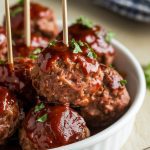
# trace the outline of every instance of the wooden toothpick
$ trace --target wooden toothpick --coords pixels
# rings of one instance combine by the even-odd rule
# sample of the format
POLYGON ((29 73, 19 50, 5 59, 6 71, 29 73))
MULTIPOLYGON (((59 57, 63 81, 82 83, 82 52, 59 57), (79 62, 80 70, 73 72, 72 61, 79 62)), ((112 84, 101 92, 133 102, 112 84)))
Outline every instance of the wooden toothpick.
POLYGON ((8 0, 5 0, 5 6, 6 20, 6 28, 7 38, 8 52, 8 64, 12 64, 13 65, 14 61, 13 63, 13 58, 12 43, 12 39, 11 28, 10 17, 9 2, 8 0))
POLYGON ((63 25, 63 43, 67 45, 68 47, 68 21, 67 8, 67 0, 62 0, 62 11, 63 25))
POLYGON ((31 43, 31 32, 30 17, 30 0, 24 0, 24 30, 25 34, 24 32, 25 36, 25 43, 27 47, 30 47, 31 43))

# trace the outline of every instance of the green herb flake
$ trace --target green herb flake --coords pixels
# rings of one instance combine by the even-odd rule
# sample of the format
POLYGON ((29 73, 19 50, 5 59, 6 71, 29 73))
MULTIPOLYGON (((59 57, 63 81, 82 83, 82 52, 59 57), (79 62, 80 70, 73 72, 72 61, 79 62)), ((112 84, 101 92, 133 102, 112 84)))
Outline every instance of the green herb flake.
POLYGON ((127 84, 127 80, 121 80, 119 81, 121 85, 121 86, 125 86, 127 84))
POLYGON ((97 55, 91 51, 87 53, 89 54, 87 55, 88 57, 94 59, 92 58, 97 58, 97 55))
POLYGON ((150 89, 150 64, 148 65, 143 67, 146 80, 147 88, 150 89))
POLYGON ((38 58, 38 54, 40 54, 41 53, 41 49, 40 48, 36 48, 29 57, 29 58, 34 60, 38 58))
POLYGON ((23 12, 23 7, 19 7, 15 9, 16 10, 11 11, 11 16, 14 17, 18 14, 18 13, 23 12))
POLYGON ((93 49, 86 43, 85 44, 87 47, 89 51, 87 55, 89 58, 94 59, 95 58, 96 60, 97 56, 97 55, 93 49))
POLYGON ((115 36, 115 33, 113 32, 108 32, 105 36, 105 41, 109 43, 110 43, 115 36))
POLYGON ((39 122, 43 123, 47 120, 48 116, 48 114, 44 114, 44 115, 37 119, 37 122, 39 122))
POLYGON ((84 42, 80 41, 77 43, 81 46, 84 46, 84 42))
POLYGON ((38 56, 33 54, 29 56, 29 58, 34 60, 38 58, 38 56))
POLYGON ((49 45, 50 46, 55 46, 57 42, 55 39, 54 41, 50 42, 49 45))
POLYGON ((36 48, 33 52, 34 55, 40 54, 41 53, 41 49, 40 48, 36 48))
POLYGON ((79 24, 81 24, 89 28, 92 28, 93 26, 92 20, 91 22, 89 19, 88 19, 82 16, 83 17, 78 18, 76 22, 79 24))
MULTIPOLYGON (((71 46, 73 49, 73 53, 78 54, 76 53, 81 53, 82 51, 79 44, 77 44, 79 43, 74 40, 76 39, 72 39, 71 42, 71 46)), ((80 42, 80 44, 81 44, 81 43, 80 42)))
POLYGON ((42 110, 44 107, 45 109, 45 107, 44 103, 41 103, 37 105, 36 104, 34 112, 38 112, 42 110))

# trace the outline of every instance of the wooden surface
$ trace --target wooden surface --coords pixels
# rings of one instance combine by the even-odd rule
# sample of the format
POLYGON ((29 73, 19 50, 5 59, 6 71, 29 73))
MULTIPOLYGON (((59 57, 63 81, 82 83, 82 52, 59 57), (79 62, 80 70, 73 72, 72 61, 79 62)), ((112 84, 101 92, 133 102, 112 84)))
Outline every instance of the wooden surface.
MULTIPOLYGON (((68 15, 69 21, 72 21, 81 15, 86 16, 92 20, 96 23, 100 23, 102 25, 108 30, 115 32, 117 36, 116 38, 121 41, 124 45, 126 45, 137 58, 142 65, 146 64, 149 62, 150 64, 150 24, 138 23, 122 17, 99 7, 91 4, 89 6, 88 1, 89 0, 69 0, 68 15)), ((121 150, 143 150, 148 147, 150 147, 150 92, 148 91, 146 95, 145 101, 139 113, 138 113, 134 129, 128 141, 121 150)), ((38 0, 36 0, 40 2, 48 5, 55 10, 56 15, 58 19, 61 19, 61 0, 41 0, 43 1, 38 0)), ((0 17, 1 19, 4 12, 4 8, 2 6, 2 1, 0 1, 0 17)), ((15 0, 10 0, 10 2, 14 1, 15 0)))

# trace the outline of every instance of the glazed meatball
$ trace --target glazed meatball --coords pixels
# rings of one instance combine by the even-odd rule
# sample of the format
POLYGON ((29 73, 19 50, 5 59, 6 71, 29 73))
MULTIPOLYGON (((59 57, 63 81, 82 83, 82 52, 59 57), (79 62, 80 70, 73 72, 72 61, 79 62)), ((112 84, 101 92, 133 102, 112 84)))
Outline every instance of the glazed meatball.
MULTIPOLYGON (((42 52, 39 56, 37 63, 31 72, 32 81, 33 85, 38 93, 38 94, 47 98, 49 102, 51 102, 63 104, 67 103, 76 107, 84 107, 89 105, 92 101, 96 101, 100 97, 106 87, 107 90, 107 86, 104 83, 104 79, 105 73, 103 69, 104 68, 97 60, 97 58, 94 58, 94 52, 90 52, 88 45, 80 46, 80 53, 76 53, 74 47, 71 47, 73 43, 70 44, 70 47, 66 47, 63 43, 57 42, 54 46, 50 46, 44 50, 42 52)), ((119 86, 124 89, 121 95, 127 95, 127 102, 129 99, 128 93, 125 87, 119 86)), ((114 79, 120 86, 119 81, 122 80, 121 76, 118 73, 118 81, 114 79)), ((77 42, 74 42, 75 46, 77 46, 77 42)), ((120 97, 116 97, 120 100, 121 101, 120 97)), ((117 90, 117 95, 119 94, 117 90)))
MULTIPOLYGON (((34 33, 48 37, 49 39, 53 39, 57 34, 58 31, 56 21, 54 14, 52 10, 40 4, 35 3, 31 2, 31 7, 30 11, 31 15, 31 32, 34 33)), ((11 16, 12 32, 13 38, 19 38, 23 37, 24 33, 24 10, 23 3, 19 3, 11 7, 10 12, 11 10, 11 16)))
POLYGON ((6 30, 2 27, 0 27, 0 60, 4 61, 5 60, 6 60, 7 46, 7 41, 5 31, 6 30))
MULTIPOLYGON (((108 33, 101 27, 99 26, 88 27, 85 25, 81 23, 76 23, 72 25, 71 25, 68 30, 69 30, 69 38, 71 39, 73 38, 78 41, 81 40, 83 42, 84 42, 88 43, 91 48, 93 48, 93 49, 98 56, 99 56, 98 59, 99 62, 105 64, 105 65, 109 65, 113 63, 114 58, 115 54, 115 51, 113 47, 110 43, 111 42, 107 42, 106 38, 108 33)), ((59 40, 63 38, 62 33, 59 34, 57 38, 59 40)))
POLYGON ((56 42, 54 46, 50 46, 48 47, 40 53, 37 63, 33 68, 31 72, 32 81, 33 85, 38 93, 38 94, 47 98, 49 102, 59 103, 64 104, 68 103, 72 105, 79 106, 87 106, 90 101, 92 94, 100 90, 101 88, 101 84, 100 80, 102 77, 98 61, 94 58, 90 58, 93 56, 89 56, 87 55, 93 53, 89 50, 88 46, 81 46, 82 50, 81 51, 83 52, 76 53, 76 47, 77 42, 74 42, 70 43, 70 47, 68 47, 61 42, 56 42))
POLYGON ((17 127, 18 123, 19 123, 19 119, 20 113, 19 107, 16 99, 8 89, 3 87, 0 87, 0 144, 3 144, 7 138, 11 136, 14 132, 17 127))
POLYGON ((107 127, 113 123, 120 117, 122 116, 130 105, 131 101, 130 102, 130 97, 126 89, 125 84, 126 81, 119 75, 119 73, 112 68, 111 68, 101 65, 101 70, 103 73, 103 77, 101 80, 103 88, 93 95, 95 98, 90 101, 89 105, 80 109, 81 110, 81 114, 84 118, 86 121, 88 126, 92 129, 97 129, 101 130, 107 127))
POLYGON ((22 147, 23 150, 33 150, 46 149, 53 148, 73 143, 84 139, 88 137, 89 137, 89 131, 83 118, 77 113, 72 109, 67 106, 50 106, 46 104, 42 103, 40 103, 31 110, 25 119, 23 125, 23 127, 20 132, 20 143, 22 147))
POLYGON ((11 67, 13 66, 6 64, 1 64, 0 67, 0 85, 8 88, 18 96, 24 102, 27 107, 31 105, 34 105, 34 100, 36 96, 36 92, 33 87, 32 84, 31 78, 31 74, 30 73, 32 69, 34 64, 34 60, 32 60, 28 58, 15 58, 14 61, 14 68, 11 67))

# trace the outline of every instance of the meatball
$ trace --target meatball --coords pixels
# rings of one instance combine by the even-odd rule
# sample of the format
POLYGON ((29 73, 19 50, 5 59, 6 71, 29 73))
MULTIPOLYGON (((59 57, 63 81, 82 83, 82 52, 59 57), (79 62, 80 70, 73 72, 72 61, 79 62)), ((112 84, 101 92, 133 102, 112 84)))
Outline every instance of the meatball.
MULTIPOLYGON (((31 32, 34 33, 48 37, 50 39, 52 39, 57 35, 58 31, 56 21, 54 14, 52 10, 40 4, 35 3, 31 2, 31 7, 30 11, 31 15, 31 32)), ((11 7, 10 12, 11 10, 11 16, 12 32, 13 38, 21 38, 24 34, 24 9, 23 11, 24 7, 25 6, 21 3, 19 3, 11 7)))
POLYGON ((25 106, 29 107, 30 105, 34 105, 34 100, 36 96, 36 92, 33 87, 32 84, 31 78, 31 74, 30 73, 32 69, 34 64, 34 60, 32 60, 28 58, 15 58, 14 61, 14 67, 13 69, 11 65, 5 64, 6 63, 0 65, 0 85, 8 88, 18 96, 23 101, 25 106))
POLYGON ((7 46, 7 40, 5 32, 5 29, 2 27, 0 27, 0 60, 3 60, 1 61, 6 60, 7 46))
POLYGON ((56 42, 55 45, 50 46, 44 50, 40 54, 36 64, 31 72, 32 81, 33 85, 38 93, 42 96, 46 97, 48 102, 53 103, 68 104, 75 108, 80 107, 81 113, 87 122, 89 126, 100 127, 109 125, 121 116, 126 110, 130 104, 130 97, 124 84, 125 82, 119 73, 112 68, 99 63, 97 59, 98 59, 88 45, 83 43, 79 42, 73 40, 68 47, 60 42, 56 42))
POLYGON ((93 96, 95 97, 94 99, 90 101, 89 105, 80 109, 81 114, 84 118, 86 121, 88 126, 92 129, 101 129, 101 130, 107 127, 113 123, 120 117, 122 116, 130 105, 131 101, 130 102, 130 97, 127 91, 124 83, 126 82, 119 74, 119 73, 112 68, 107 67, 103 65, 101 65, 101 70, 103 73, 103 77, 101 81, 103 83, 102 87, 103 86, 102 90, 100 90, 93 96))
POLYGON ((11 136, 14 132, 17 127, 18 123, 19 123, 19 119, 20 113, 19 107, 16 99, 8 89, 3 87, 0 87, 0 144, 4 144, 3 143, 6 139, 7 138, 11 136))
POLYGON ((77 42, 71 40, 70 47, 68 47, 61 42, 56 42, 55 45, 50 46, 41 52, 37 61, 31 72, 32 81, 33 85, 38 93, 38 94, 47 98, 49 102, 51 102, 65 104, 69 103, 69 104, 77 106, 87 106, 91 98, 91 96, 101 88, 101 83, 100 81, 102 74, 100 70, 98 61, 94 58, 91 58, 92 53, 87 45, 81 46, 82 50, 81 49, 79 50, 83 52, 76 53, 76 47, 73 47, 78 45, 79 49, 80 48, 77 42))
MULTIPOLYGON (((84 42, 88 43, 91 48, 93 48, 93 49, 98 56, 99 56, 98 59, 99 62, 105 64, 105 65, 109 65, 113 63, 114 58, 115 54, 115 51, 113 47, 110 43, 111 42, 107 42, 106 37, 108 33, 101 27, 99 26, 88 27, 85 25, 81 23, 76 23, 72 25, 71 25, 68 30, 69 30, 69 38, 71 39, 73 38, 78 41, 81 40, 83 42, 84 42)), ((63 38, 62 33, 59 34, 57 38, 59 40, 63 38)))
POLYGON ((30 54, 31 56, 34 52, 34 51, 45 48, 48 46, 49 40, 47 37, 44 37, 40 35, 32 34, 31 39, 31 46, 29 47, 26 46, 24 42, 24 39, 18 39, 14 41, 13 49, 13 53, 15 57, 30 57, 30 54))
MULTIPOLYGON (((70 44, 70 47, 66 47, 63 43, 57 42, 54 46, 50 46, 44 50, 42 52, 39 56, 37 63, 33 68, 31 72, 32 81, 33 85, 38 93, 38 94, 47 98, 49 102, 64 104, 68 103, 76 107, 80 107, 80 106, 84 107, 89 105, 93 101, 97 100, 101 95, 105 88, 107 88, 104 83, 104 79, 105 73, 103 69, 103 65, 98 63, 97 58, 94 58, 94 52, 91 52, 87 45, 79 46, 81 52, 77 53, 74 53, 76 49, 73 47, 71 47, 73 43, 70 44)), ((121 76, 118 73, 118 81, 116 81, 119 85, 119 79, 122 80, 121 76)), ((127 92, 125 87, 120 87, 125 89, 122 94, 126 94, 127 92)), ((77 46, 77 42, 74 42, 75 46, 77 46)), ((115 82, 115 78, 114 81, 115 82)))
POLYGON ((89 137, 89 131, 83 118, 77 113, 72 109, 67 106, 49 106, 48 104, 40 103, 31 110, 26 117, 23 124, 23 127, 20 132, 20 143, 22 147, 23 150, 33 150, 46 149, 53 148, 73 143, 84 139, 88 137, 89 137))

